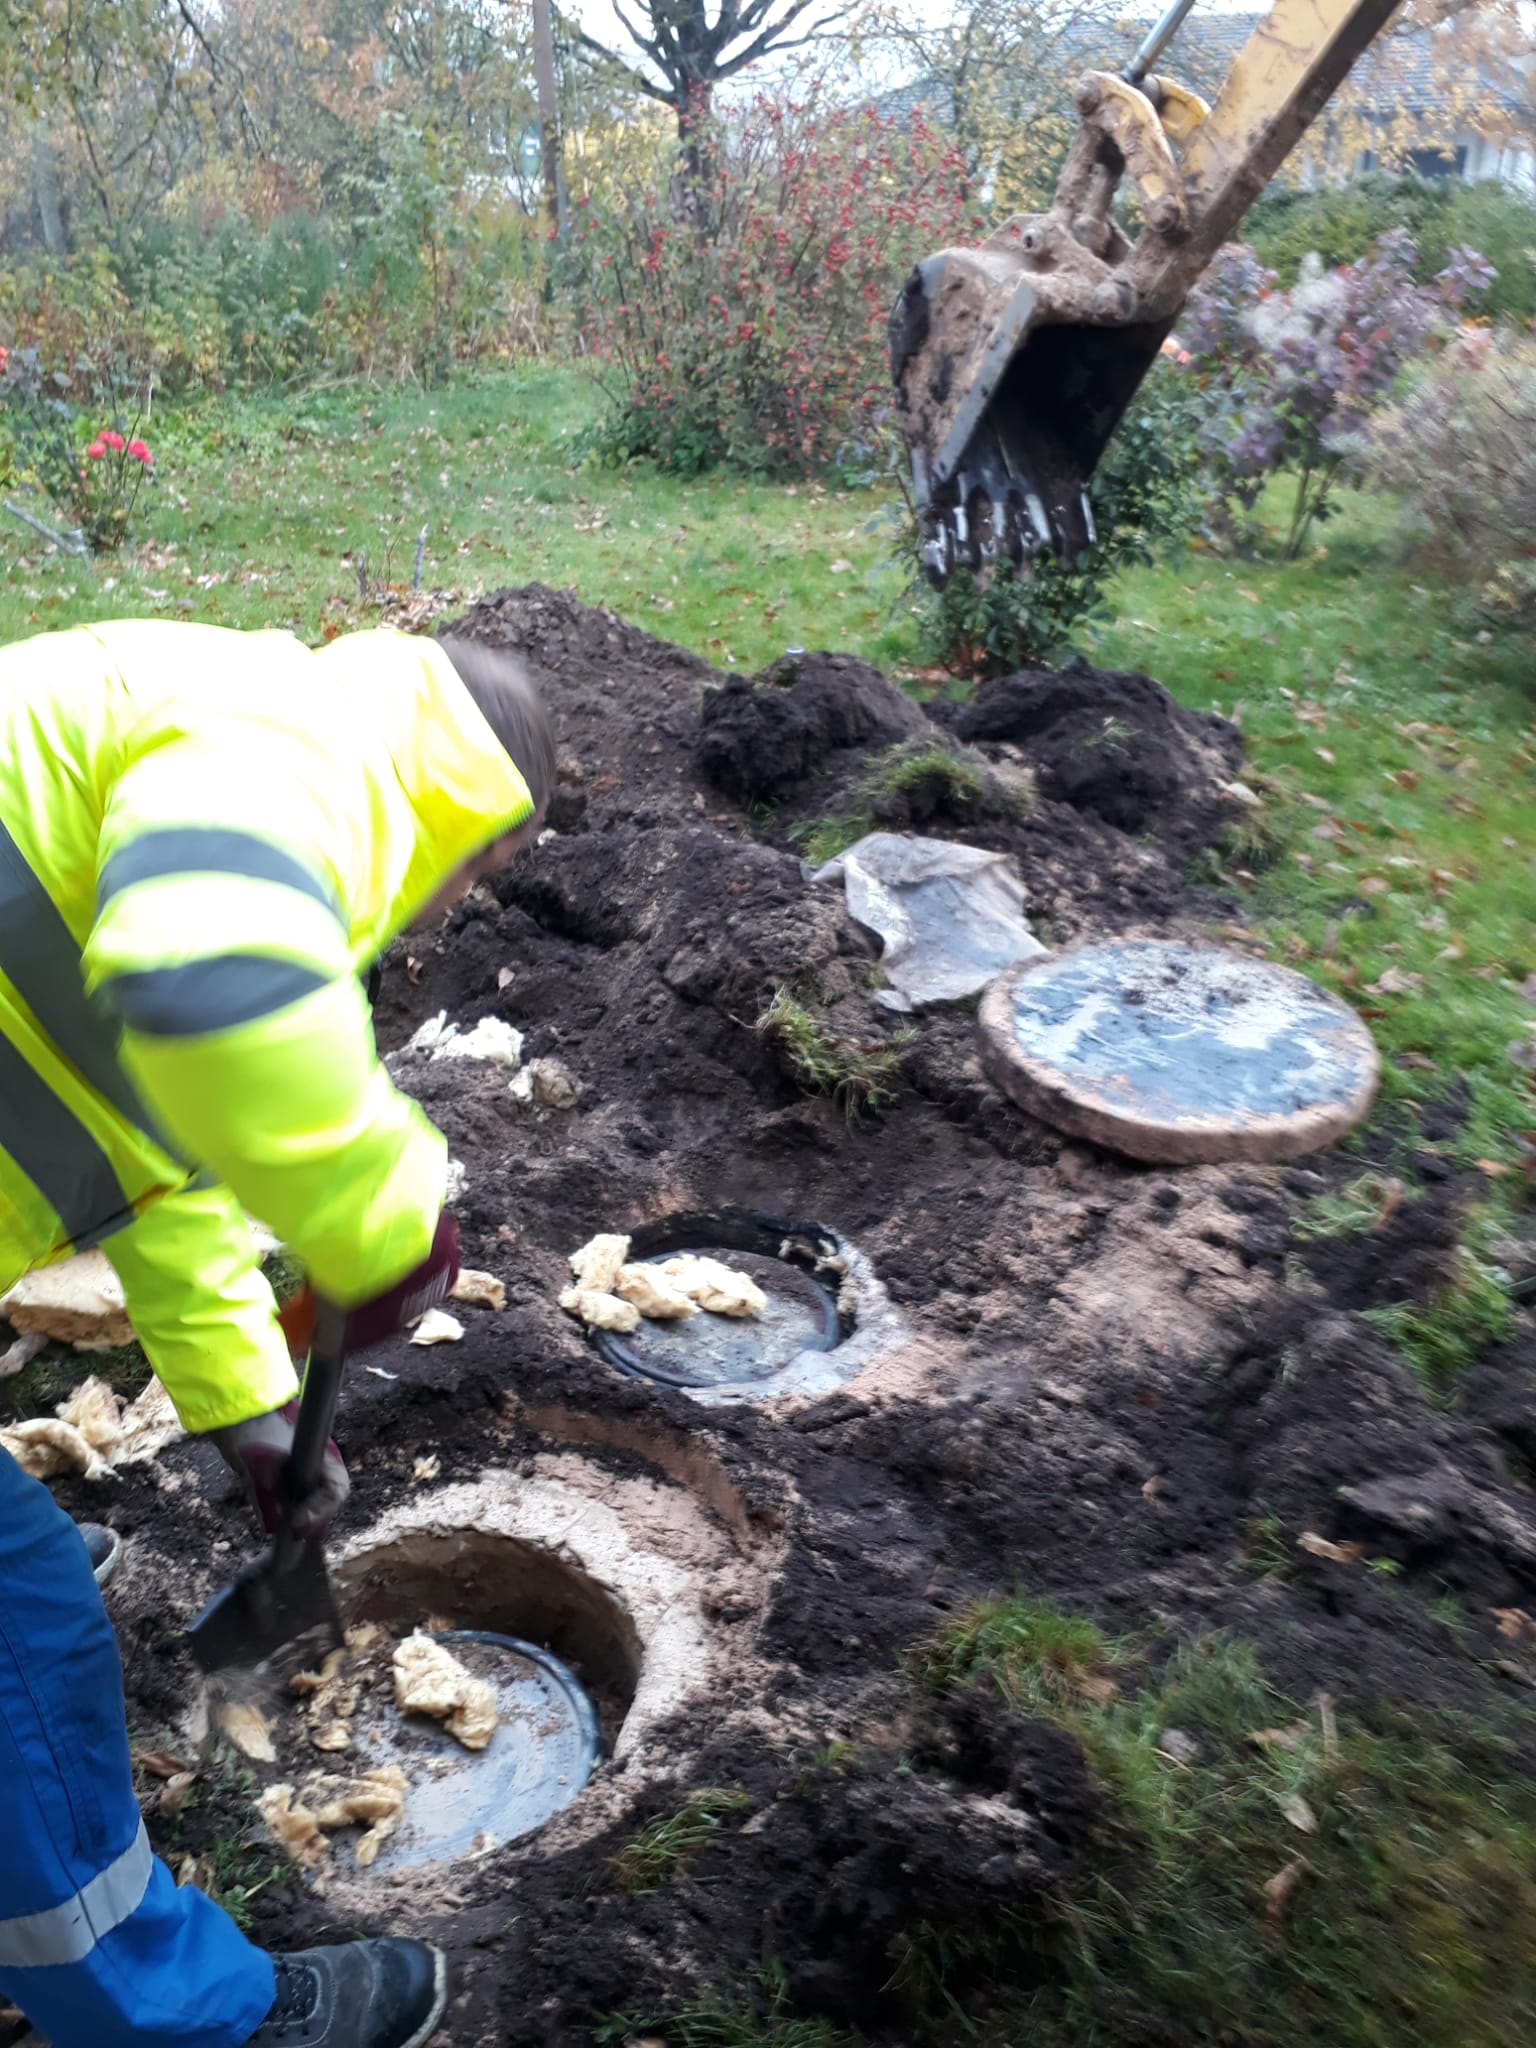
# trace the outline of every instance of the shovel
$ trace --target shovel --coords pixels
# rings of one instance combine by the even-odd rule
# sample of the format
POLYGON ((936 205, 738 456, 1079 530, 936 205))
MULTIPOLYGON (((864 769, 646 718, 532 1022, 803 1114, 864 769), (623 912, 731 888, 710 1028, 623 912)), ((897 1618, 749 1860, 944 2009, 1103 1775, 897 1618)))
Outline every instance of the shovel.
MULTIPOLYGON (((262 1553, 204 1607, 186 1632, 194 1656, 205 1673, 261 1666, 279 1652, 305 1638, 301 1654, 307 1662, 342 1644, 344 1634, 327 1570, 322 1537, 299 1535, 286 1518, 262 1553), (323 1631, 323 1646, 307 1640, 323 1631)), ((287 1476, 291 1502, 304 1499, 318 1483, 336 1409, 345 1359, 344 1312, 317 1304, 316 1331, 304 1380, 287 1476)))

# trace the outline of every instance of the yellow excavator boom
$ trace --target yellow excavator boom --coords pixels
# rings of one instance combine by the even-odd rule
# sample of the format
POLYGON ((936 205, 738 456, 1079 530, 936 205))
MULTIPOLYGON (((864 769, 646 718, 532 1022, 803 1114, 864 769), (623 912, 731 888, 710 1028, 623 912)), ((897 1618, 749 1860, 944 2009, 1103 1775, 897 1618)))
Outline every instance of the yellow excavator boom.
POLYGON ((1050 548, 1070 562, 1095 538, 1087 488, 1096 464, 1199 276, 1398 5, 1398 0, 1278 0, 1241 48, 1213 104, 1151 68, 1195 2, 1175 0, 1123 74, 1089 71, 1074 91, 1080 121, 1048 212, 1009 219, 978 247, 941 250, 911 272, 891 317, 891 363, 898 417, 909 449, 926 572, 941 584, 959 566, 1025 560, 1050 548), (1123 177, 1136 187, 1143 226, 1133 240, 1115 220, 1111 206, 1123 177))

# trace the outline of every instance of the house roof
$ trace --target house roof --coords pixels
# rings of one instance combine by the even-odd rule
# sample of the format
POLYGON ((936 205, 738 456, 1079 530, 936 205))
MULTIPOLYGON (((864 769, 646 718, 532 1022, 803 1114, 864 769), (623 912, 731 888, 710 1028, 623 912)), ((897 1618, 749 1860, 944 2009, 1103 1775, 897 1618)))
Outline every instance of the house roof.
MULTIPOLYGON (((1373 116, 1424 115, 1450 106, 1457 72, 1442 61, 1433 30, 1412 27, 1382 36, 1362 55, 1349 76, 1349 94, 1355 108, 1373 116)), ((1214 96, 1239 50, 1265 16, 1259 12, 1203 14, 1197 9, 1175 35, 1159 66, 1209 98, 1214 96)), ((1118 68, 1128 63, 1150 23, 1123 18, 1116 23, 1074 26, 1066 38, 1080 44, 1083 67, 1118 68)), ((880 97, 879 110, 899 120, 919 111, 940 126, 953 119, 953 95, 947 80, 921 77, 880 97)), ((1529 82, 1517 75, 1489 77, 1487 67, 1465 67, 1462 89, 1469 85, 1508 111, 1529 100, 1529 82)))

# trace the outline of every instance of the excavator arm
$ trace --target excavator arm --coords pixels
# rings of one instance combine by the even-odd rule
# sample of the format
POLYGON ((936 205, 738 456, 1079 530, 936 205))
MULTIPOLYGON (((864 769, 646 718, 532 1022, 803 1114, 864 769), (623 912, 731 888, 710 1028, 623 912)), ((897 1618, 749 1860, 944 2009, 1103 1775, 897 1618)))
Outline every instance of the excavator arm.
POLYGON ((1070 562, 1095 538, 1087 486, 1102 453, 1201 273, 1393 12, 1399 0, 1278 0, 1239 52, 1213 105, 1151 68, 1195 2, 1175 0, 1123 75, 1092 71, 1075 88, 1079 126, 1048 212, 1009 219, 979 247, 942 250, 912 271, 890 319, 891 363, 899 422, 910 453, 925 570, 939 584, 958 567, 1026 560, 1049 549, 1070 562), (1111 206, 1123 177, 1137 189, 1142 225, 1133 240, 1115 220, 1111 206))

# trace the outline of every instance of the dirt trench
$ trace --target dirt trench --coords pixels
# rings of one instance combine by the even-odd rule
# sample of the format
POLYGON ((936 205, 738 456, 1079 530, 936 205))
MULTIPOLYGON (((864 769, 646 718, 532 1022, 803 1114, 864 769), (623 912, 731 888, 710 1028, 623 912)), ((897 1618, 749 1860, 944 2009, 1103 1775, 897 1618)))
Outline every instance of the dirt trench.
MULTIPOLYGON (((1236 914, 1226 891, 1190 877, 1233 814, 1241 741, 1223 721, 1186 712, 1149 679, 1079 669, 1010 679, 930 717, 861 662, 812 654, 747 687, 610 615, 538 586, 483 599, 456 629, 525 652, 558 721, 562 775, 548 842, 388 963, 376 1021, 392 1055, 428 1015, 505 1017, 581 1085, 574 1110, 514 1101, 504 1071, 405 1053, 391 1059, 467 1170, 458 1208, 468 1259, 506 1280, 506 1309, 466 1315, 465 1342, 430 1351, 395 1345, 352 1373, 340 1433, 355 1478, 347 1538, 483 1482, 606 1493, 699 1585, 697 1651, 676 1650, 677 1696, 545 1832, 405 1894, 354 1888, 326 1901, 286 1878, 255 1897, 254 1931, 275 1946, 409 1923, 450 1949, 457 1988, 449 2044, 586 2042, 597 2013, 667 2010, 778 1958, 795 2001, 893 2045, 915 2038, 892 1982, 892 1947, 918 1920, 1048 1890, 1090 1841, 1097 1798, 1075 1745, 1049 1725, 994 1719, 987 1739, 906 1675, 911 1650, 971 1600, 1016 1585, 1126 1632, 1232 1629, 1254 1639, 1278 1685, 1353 1701, 1463 1701, 1504 1685, 1402 1589, 1452 1588, 1475 1614, 1528 1597, 1536 1572, 1536 1526, 1499 1437, 1432 1408, 1366 1320, 1372 1280, 1351 1268, 1286 1286, 1291 1214, 1332 1168, 1142 1168, 1058 1137, 997 1093, 976 1060, 970 1011, 918 1018, 895 1104, 858 1125, 797 1087, 753 1024, 780 987, 811 995, 836 1033, 869 1044, 897 1027, 871 1000, 872 942, 801 866, 795 826, 874 807, 878 821, 1008 851, 1044 938, 1199 932, 1236 914), (863 1251, 904 1319, 906 1335, 825 1400, 713 1409, 605 1366, 555 1300, 569 1253, 595 1232, 723 1206, 817 1220, 863 1251), (617 1887, 611 1857, 698 1786, 737 1788, 746 1800, 677 1880, 641 1897, 617 1887), (1255 1579, 1243 1559, 1258 1518, 1336 1538, 1362 1534, 1405 1568, 1396 1586, 1300 1552, 1283 1579, 1255 1579), (935 781, 871 798, 871 765, 891 745, 969 746, 1007 785, 1007 801, 935 781)), ((158 1736, 183 1715, 189 1671, 176 1634, 195 1555, 210 1586, 250 1541, 243 1513, 202 1448, 186 1444, 125 1478, 111 1517, 135 1541, 114 1602, 136 1730, 158 1736)), ((1444 1266, 1454 1186, 1393 1224, 1405 1288, 1429 1289, 1444 1266)), ((249 1822, 237 1790, 155 1832, 177 1854, 249 1822)))

